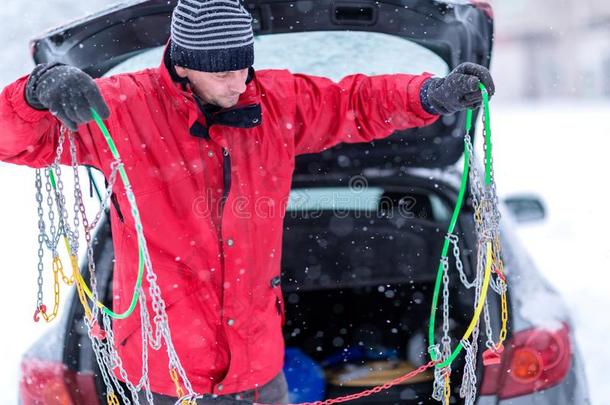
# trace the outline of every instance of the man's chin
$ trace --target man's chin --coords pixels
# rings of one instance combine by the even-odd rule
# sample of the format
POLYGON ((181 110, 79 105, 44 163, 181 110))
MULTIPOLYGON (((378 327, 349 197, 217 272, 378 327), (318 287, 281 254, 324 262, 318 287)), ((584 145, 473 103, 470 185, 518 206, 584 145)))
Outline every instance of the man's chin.
POLYGON ((238 99, 234 99, 236 100, 229 101, 226 103, 226 107, 224 108, 230 108, 236 106, 238 102, 238 99))
POLYGON ((237 100, 235 101, 225 101, 212 103, 222 108, 231 108, 237 105, 237 100))

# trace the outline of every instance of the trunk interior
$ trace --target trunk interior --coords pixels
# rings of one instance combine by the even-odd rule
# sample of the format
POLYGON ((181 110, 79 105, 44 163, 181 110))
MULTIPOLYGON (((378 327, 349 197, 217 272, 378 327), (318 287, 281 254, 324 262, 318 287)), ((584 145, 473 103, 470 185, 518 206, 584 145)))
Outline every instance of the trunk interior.
MULTIPOLYGON (((434 283, 415 283, 411 284, 393 284, 330 290, 285 293, 287 306, 287 320, 284 331, 288 351, 297 348, 321 366, 325 376, 325 398, 333 398, 352 394, 381 385, 410 371, 429 361, 427 353, 427 330, 429 311, 434 283)), ((433 372, 429 371, 416 378, 368 397, 364 397, 350 402, 354 403, 397 404, 411 404, 431 403, 433 372)), ((467 326, 468 319, 451 317, 451 334, 453 345, 467 326)), ((454 362, 453 388, 459 387, 461 381, 463 361, 459 358, 454 362)), ((468 314, 466 306, 462 312, 453 306, 450 313, 468 314)), ((437 330, 437 342, 441 332, 437 330)), ((305 386, 298 389, 309 389, 305 386)))
MULTIPOLYGON (((291 353, 303 361, 303 356, 312 361, 324 377, 325 399, 353 394, 393 380, 428 362, 428 324, 436 274, 446 227, 450 204, 434 193, 412 187, 377 187, 373 185, 366 190, 376 201, 365 210, 343 210, 341 215, 331 210, 289 210, 285 219, 282 283, 286 314, 284 329, 287 351, 285 371, 300 367, 299 360, 291 359, 291 353)), ((427 372, 421 376, 371 396, 357 399, 352 403, 401 404, 431 403, 433 372, 427 372)), ((467 326, 472 315, 473 293, 461 287, 451 248, 449 256, 450 291, 450 334, 454 348, 467 326)), ((459 356, 453 364, 452 389, 460 388, 464 356, 459 356)), ((292 389, 312 390, 297 369, 294 373, 292 389)), ((436 342, 441 340, 442 295, 437 316, 436 342)), ((471 278, 473 271, 467 256, 462 253, 465 273, 471 278)), ((302 189, 312 204, 318 200, 313 189, 302 189)), ((327 187, 327 193, 334 193, 335 201, 341 199, 341 189, 327 187)), ((454 399, 460 396, 454 391, 454 399)))

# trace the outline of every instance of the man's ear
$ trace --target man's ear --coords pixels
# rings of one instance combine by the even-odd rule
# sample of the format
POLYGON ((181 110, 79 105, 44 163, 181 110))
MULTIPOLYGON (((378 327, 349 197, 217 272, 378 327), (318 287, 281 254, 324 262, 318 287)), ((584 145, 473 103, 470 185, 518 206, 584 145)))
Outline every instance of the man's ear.
POLYGON ((186 68, 179 66, 174 66, 176 72, 178 76, 182 78, 186 78, 188 76, 188 72, 186 68))

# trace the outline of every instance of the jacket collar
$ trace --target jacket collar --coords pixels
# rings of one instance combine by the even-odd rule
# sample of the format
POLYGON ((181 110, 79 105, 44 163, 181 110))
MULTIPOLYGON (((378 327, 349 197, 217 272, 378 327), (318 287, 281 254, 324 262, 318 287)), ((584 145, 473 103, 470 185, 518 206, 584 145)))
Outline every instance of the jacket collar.
POLYGON ((250 67, 248 73, 246 91, 241 94, 236 105, 230 108, 223 108, 210 104, 205 104, 192 92, 188 79, 179 77, 171 61, 169 41, 165 47, 162 62, 159 69, 163 83, 170 96, 191 102, 189 106, 189 125, 191 129, 195 123, 199 121, 197 110, 204 115, 208 128, 214 125, 221 125, 242 128, 250 128, 258 126, 262 123, 261 99, 260 92, 254 68, 250 67))

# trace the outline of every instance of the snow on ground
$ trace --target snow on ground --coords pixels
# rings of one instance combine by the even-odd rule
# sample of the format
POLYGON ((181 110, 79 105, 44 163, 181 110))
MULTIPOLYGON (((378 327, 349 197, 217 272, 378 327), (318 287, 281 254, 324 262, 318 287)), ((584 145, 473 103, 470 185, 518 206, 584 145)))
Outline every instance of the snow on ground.
MULTIPOLYGON (((0 267, 3 277, 0 289, 0 307, 2 311, 0 334, 0 404, 16 404, 19 363, 22 354, 48 327, 42 324, 35 324, 32 319, 36 296, 36 272, 37 256, 34 187, 34 170, 0 163, 0 267)), ((71 0, 46 0, 35 3, 21 0, 3 0, 0 9, 0 38, 3 42, 0 51, 0 88, 31 70, 33 66, 28 46, 29 39, 50 28, 98 10, 113 3, 109 0, 88 0, 82 3, 71 0)), ((89 215, 94 215, 95 205, 90 205, 88 211, 89 215)), ((52 297, 52 291, 47 288, 45 292, 47 299, 52 297)), ((11 136, 1 132, 0 136, 11 136)))
POLYGON ((607 210, 610 193, 607 180, 610 139, 610 123, 607 119, 610 108, 610 102, 576 104, 565 102, 540 105, 525 103, 519 106, 493 106, 491 115, 494 140, 493 147, 498 189, 500 196, 524 192, 534 193, 543 198, 548 211, 547 220, 539 224, 522 226, 519 233, 537 265, 548 279, 561 293, 572 313, 575 322, 577 339, 582 353, 594 405, 610 405, 608 397, 607 366, 610 361, 610 351, 607 344, 610 338, 610 319, 607 315, 607 309, 610 304, 610 250, 608 234, 610 219, 607 210))
MULTIPOLYGON (((524 192, 535 193, 545 200, 549 216, 543 223, 522 226, 519 233, 537 265, 551 282, 561 291, 575 319, 577 339, 584 357, 594 405, 610 405, 605 366, 610 363, 610 351, 605 343, 610 340, 610 318, 605 314, 610 304, 609 270, 610 252, 608 233, 610 217, 605 211, 610 193, 606 187, 608 152, 610 141, 609 102, 578 103, 568 102, 550 104, 492 105, 492 127, 494 138, 494 159, 499 194, 503 196, 524 192)), ((0 404, 16 404, 19 360, 22 354, 48 327, 32 322, 36 293, 36 227, 33 170, 0 163, 0 244, 1 265, 4 277, 0 291, 0 307, 3 311, 0 339, 0 404)), ((111 2, 100 0, 77 3, 70 0, 47 0, 33 4, 22 0, 4 0, 0 13, 3 22, 20 21, 0 24, 0 37, 3 41, 0 57, 5 63, 0 66, 0 87, 32 69, 25 40, 49 27, 97 9, 111 2)), ((91 216, 94 212, 92 203, 88 210, 91 216)))

